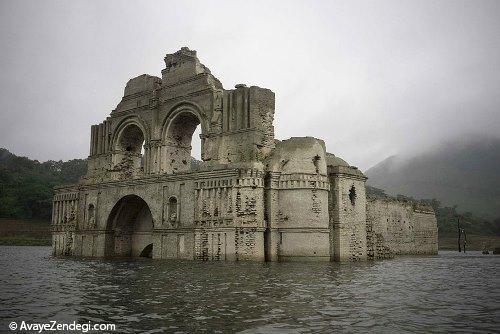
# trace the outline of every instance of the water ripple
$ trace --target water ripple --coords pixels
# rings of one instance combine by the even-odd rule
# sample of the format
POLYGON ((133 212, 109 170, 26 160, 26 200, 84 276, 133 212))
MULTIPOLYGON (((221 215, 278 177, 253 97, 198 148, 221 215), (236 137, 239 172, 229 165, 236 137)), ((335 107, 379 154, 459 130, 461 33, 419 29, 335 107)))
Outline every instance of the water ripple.
POLYGON ((439 332, 489 333, 500 331, 500 277, 499 273, 500 257, 470 252, 466 255, 446 251, 434 257, 402 257, 392 260, 362 263, 206 263, 183 261, 164 261, 84 260, 52 258, 48 247, 11 247, 1 246, 0 251, 0 311, 1 327, 15 320, 115 323, 120 333, 204 332, 233 333, 321 333, 344 332, 414 333, 439 332))

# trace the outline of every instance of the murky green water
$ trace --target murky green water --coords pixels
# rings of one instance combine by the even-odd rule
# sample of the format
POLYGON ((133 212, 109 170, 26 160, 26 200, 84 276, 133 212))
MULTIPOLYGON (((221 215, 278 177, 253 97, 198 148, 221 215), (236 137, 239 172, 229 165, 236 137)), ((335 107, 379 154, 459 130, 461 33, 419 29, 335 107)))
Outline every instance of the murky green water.
POLYGON ((48 247, 11 247, 1 246, 0 251, 0 331, 6 331, 10 321, 45 322, 51 320, 74 322, 115 323, 119 333, 196 332, 297 333, 370 332, 395 332, 399 333, 420 332, 500 332, 500 257, 472 252, 465 255, 454 252, 441 252, 439 256, 423 257, 403 257, 385 261, 347 264, 327 263, 274 263, 174 262, 147 260, 135 261, 115 261, 60 259, 52 258, 48 247))

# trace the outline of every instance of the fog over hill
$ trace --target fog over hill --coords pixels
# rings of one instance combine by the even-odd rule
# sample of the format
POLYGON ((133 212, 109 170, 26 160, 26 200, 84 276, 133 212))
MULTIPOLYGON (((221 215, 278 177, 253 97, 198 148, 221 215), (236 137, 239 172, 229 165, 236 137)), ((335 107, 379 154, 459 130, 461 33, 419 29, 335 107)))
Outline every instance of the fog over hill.
POLYGON ((402 155, 391 156, 369 169, 364 173, 369 177, 367 184, 376 187, 385 189, 389 194, 400 194, 420 198, 436 198, 447 206, 457 205, 460 212, 469 211, 487 218, 500 217, 500 138, 476 138, 470 139, 461 139, 454 142, 449 142, 431 150, 406 157, 402 155))

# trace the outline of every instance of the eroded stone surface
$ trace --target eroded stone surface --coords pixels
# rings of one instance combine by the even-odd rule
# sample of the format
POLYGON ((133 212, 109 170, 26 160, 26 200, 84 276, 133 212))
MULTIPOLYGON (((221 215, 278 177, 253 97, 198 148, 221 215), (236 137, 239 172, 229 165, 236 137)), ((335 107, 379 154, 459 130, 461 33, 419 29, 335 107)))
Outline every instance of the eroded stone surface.
POLYGON ((433 254, 437 252, 437 225, 432 209, 385 199, 367 199, 365 192, 365 176, 356 168, 326 151, 323 140, 310 137, 292 138, 282 141, 275 140, 273 126, 275 97, 272 90, 240 84, 230 91, 225 88, 197 58, 196 51, 183 48, 175 53, 166 55, 162 78, 144 74, 128 81, 121 102, 102 123, 91 126, 90 151, 87 174, 77 185, 56 188, 53 215, 53 249, 55 255, 102 257, 107 256, 149 256, 166 259, 234 260, 326 260, 349 261, 384 258, 399 254, 433 254), (202 162, 191 159, 191 140, 197 126, 201 126, 202 162))

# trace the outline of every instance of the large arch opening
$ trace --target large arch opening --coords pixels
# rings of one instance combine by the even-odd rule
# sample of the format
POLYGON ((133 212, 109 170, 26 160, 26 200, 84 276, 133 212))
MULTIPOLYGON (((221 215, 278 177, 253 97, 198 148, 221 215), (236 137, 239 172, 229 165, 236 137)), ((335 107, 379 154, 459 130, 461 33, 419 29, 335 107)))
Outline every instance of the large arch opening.
POLYGON ((137 125, 132 123, 124 127, 121 131, 115 145, 115 171, 119 171, 120 178, 125 179, 134 177, 134 176, 143 174, 144 168, 144 147, 145 137, 141 128, 137 125))
POLYGON ((141 251, 140 257, 151 258, 152 258, 153 245, 152 243, 148 245, 141 251))
POLYGON ((151 212, 146 202, 138 196, 134 195, 128 195, 119 200, 112 209, 107 221, 108 237, 106 253, 107 256, 126 257, 141 257, 139 256, 151 257, 153 244, 153 221, 151 212))
POLYGON ((199 117, 192 112, 186 110, 175 115, 168 125, 165 135, 166 160, 164 171, 169 172, 181 172, 190 171, 191 165, 201 161, 201 127, 199 117), (196 153, 192 152, 196 149, 196 153))

